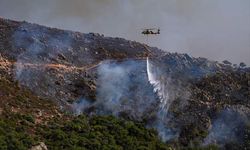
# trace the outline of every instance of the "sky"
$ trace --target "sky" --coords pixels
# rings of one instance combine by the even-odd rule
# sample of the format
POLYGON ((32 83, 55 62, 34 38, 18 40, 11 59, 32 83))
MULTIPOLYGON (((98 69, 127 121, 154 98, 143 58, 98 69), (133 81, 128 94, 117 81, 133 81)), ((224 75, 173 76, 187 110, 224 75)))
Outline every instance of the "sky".
POLYGON ((105 36, 120 37, 145 43, 151 46, 157 47, 165 51, 173 52, 186 53, 196 57, 204 57, 218 61, 228 60, 234 63, 244 62, 250 66, 250 0, 0 0, 0 17, 22 21, 24 20, 30 22, 53 27, 87 33, 92 32, 104 34, 105 36), (153 28, 161 28, 161 34, 157 36, 149 36, 148 39, 141 34, 142 28, 153 28))

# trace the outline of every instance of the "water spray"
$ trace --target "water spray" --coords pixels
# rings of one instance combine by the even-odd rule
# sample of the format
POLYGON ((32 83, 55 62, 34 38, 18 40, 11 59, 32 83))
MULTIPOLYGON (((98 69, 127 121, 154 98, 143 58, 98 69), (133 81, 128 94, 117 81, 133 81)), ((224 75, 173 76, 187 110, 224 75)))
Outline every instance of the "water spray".
POLYGON ((168 81, 164 80, 164 77, 160 71, 158 67, 153 66, 152 62, 151 64, 149 58, 147 58, 147 71, 148 79, 149 83, 153 86, 154 90, 154 92, 156 92, 160 100, 160 110, 164 112, 165 112, 165 116, 167 112, 169 107, 169 95, 167 91, 167 88, 165 82, 167 82, 168 81))

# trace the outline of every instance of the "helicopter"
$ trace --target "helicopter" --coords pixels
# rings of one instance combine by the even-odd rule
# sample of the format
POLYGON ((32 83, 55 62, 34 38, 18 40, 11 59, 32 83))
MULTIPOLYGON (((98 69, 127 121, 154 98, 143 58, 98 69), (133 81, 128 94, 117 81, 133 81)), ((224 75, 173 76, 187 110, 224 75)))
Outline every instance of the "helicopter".
POLYGON ((148 35, 155 35, 160 34, 160 29, 158 28, 150 28, 146 29, 142 29, 143 31, 142 30, 141 34, 148 35))

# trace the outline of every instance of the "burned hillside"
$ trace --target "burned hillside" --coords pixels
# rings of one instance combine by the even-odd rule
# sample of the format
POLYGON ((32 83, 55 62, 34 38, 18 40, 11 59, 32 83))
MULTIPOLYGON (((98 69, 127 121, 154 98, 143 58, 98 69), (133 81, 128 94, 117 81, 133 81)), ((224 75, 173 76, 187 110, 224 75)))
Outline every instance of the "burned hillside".
MULTIPOLYGON (((250 69, 245 66, 231 66, 231 64, 223 64, 203 58, 195 58, 186 54, 171 53, 140 43, 119 38, 113 38, 94 33, 83 34, 82 33, 51 28, 25 22, 19 22, 0 18, 0 72, 1 84, 6 85, 11 89, 25 90, 35 98, 24 97, 22 102, 15 101, 15 97, 8 102, 6 101, 16 92, 8 93, 3 85, 0 90, 1 99, 0 114, 3 110, 8 116, 8 110, 29 113, 31 107, 36 106, 36 99, 39 107, 51 110, 46 113, 53 117, 43 118, 44 128, 48 132, 47 123, 55 118, 56 126, 63 133, 69 131, 60 125, 63 119, 70 121, 77 115, 85 115, 90 118, 80 118, 88 122, 88 130, 80 131, 88 133, 94 128, 98 125, 105 126, 101 133, 105 136, 108 125, 101 123, 107 120, 95 116, 106 116, 111 115, 123 120, 117 121, 111 117, 111 122, 120 126, 113 125, 125 132, 115 137, 110 137, 112 145, 116 141, 118 145, 124 147, 124 143, 119 143, 120 136, 124 134, 139 140, 141 133, 144 137, 143 141, 151 141, 155 147, 161 147, 161 143, 156 142, 155 132, 147 131, 145 127, 156 130, 159 137, 166 144, 165 146, 179 149, 186 148, 205 148, 212 145, 216 148, 229 148, 233 143, 236 148, 249 149, 250 92, 250 69), (53 108, 47 107, 51 101, 53 108), (130 121, 134 121, 135 125, 129 125, 130 121), (26 99, 32 99, 31 103, 26 99), (45 104, 41 103, 44 99, 45 104)), ((53 148, 53 133, 39 134, 40 139, 53 148)), ((87 143, 86 147, 92 142, 81 138, 87 143)), ((77 131, 78 129, 71 127, 72 130, 77 131)), ((83 135, 91 139, 88 135, 83 135)))

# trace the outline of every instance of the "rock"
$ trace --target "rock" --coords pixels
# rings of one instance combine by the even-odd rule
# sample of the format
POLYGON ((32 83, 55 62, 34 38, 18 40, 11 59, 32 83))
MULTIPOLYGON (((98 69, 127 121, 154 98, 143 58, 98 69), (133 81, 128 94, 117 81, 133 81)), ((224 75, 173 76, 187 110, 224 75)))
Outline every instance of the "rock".
POLYGON ((238 65, 242 68, 246 67, 246 64, 243 62, 242 62, 238 65))
POLYGON ((58 54, 59 59, 64 60, 66 60, 66 57, 62 54, 58 54))
POLYGON ((42 117, 43 114, 41 110, 37 110, 37 117, 42 117))
POLYGON ((232 63, 227 60, 224 60, 223 63, 227 65, 232 65, 232 63))
POLYGON ((39 145, 38 145, 31 147, 31 149, 29 150, 48 150, 46 145, 44 144, 46 143, 40 142, 39 145))

